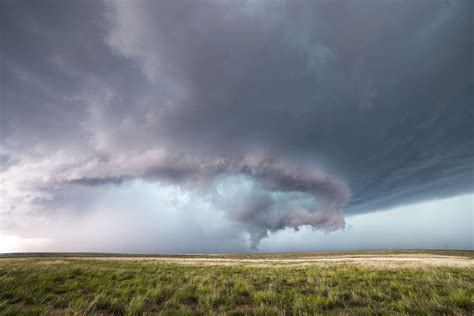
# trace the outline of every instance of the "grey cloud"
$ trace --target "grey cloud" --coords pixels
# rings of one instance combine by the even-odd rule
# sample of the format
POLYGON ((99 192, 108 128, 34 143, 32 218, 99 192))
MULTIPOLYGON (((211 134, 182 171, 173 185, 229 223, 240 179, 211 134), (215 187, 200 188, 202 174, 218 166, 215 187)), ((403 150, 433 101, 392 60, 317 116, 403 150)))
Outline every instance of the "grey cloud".
POLYGON ((123 177, 113 177, 97 178, 93 178, 88 177, 84 178, 81 178, 68 181, 69 183, 74 184, 84 185, 91 186, 98 186, 102 185, 109 184, 119 185, 125 183, 123 182, 127 180, 127 178, 123 177))
POLYGON ((321 170, 314 168, 304 168, 258 155, 253 155, 236 160, 228 158, 217 159, 180 156, 176 157, 159 152, 153 155, 153 159, 149 159, 150 164, 141 163, 144 168, 138 175, 133 168, 133 163, 129 165, 112 160, 92 165, 93 170, 82 170, 87 174, 100 174, 98 170, 123 173, 119 176, 109 176, 105 174, 99 178, 91 178, 87 177, 71 179, 67 172, 60 175, 60 179, 69 179, 67 183, 74 184, 91 185, 118 184, 123 183, 124 179, 135 177, 151 180, 166 181, 182 185, 189 188, 197 187, 206 189, 222 175, 243 175, 248 176, 261 185, 264 192, 257 194, 247 194, 243 196, 231 196, 231 206, 224 207, 229 214, 229 218, 243 224, 244 228, 251 234, 251 247, 256 248, 261 238, 267 236, 267 231, 275 232, 289 227, 297 229, 302 226, 309 225, 315 229, 332 230, 345 227, 341 211, 350 198, 350 190, 343 183, 321 170), (308 206, 292 205, 288 202, 283 203, 275 200, 268 195, 272 192, 279 193, 291 193, 296 192, 305 193, 314 199, 319 199, 320 203, 312 203, 308 206), (243 200, 241 206, 235 206, 235 200, 243 200))
POLYGON ((155 71, 155 81, 163 72, 165 77, 182 83, 187 97, 174 105, 167 115, 165 132, 187 151, 232 152, 240 153, 265 148, 275 155, 303 161, 316 161, 346 180, 354 194, 345 212, 350 213, 367 211, 438 196, 447 196, 472 190, 473 142, 473 99, 472 52, 469 2, 391 2, 367 1, 360 4, 349 1, 329 2, 262 2, 255 7, 228 2, 208 2, 192 5, 144 1, 139 4, 123 3, 115 7, 109 44, 118 52, 134 58, 148 71, 155 71), (163 62, 166 68, 159 70, 145 66, 150 59, 163 62), (128 17, 130 6, 141 19, 128 17), (137 32, 122 32, 124 26, 137 32), (141 49, 129 54, 132 47, 141 49))
POLYGON ((162 181, 183 186, 189 190, 206 192, 219 177, 225 175, 241 175, 248 176, 260 185, 265 192, 262 198, 253 194, 242 197, 232 197, 232 199, 242 199, 246 202, 237 209, 226 209, 231 218, 242 224, 250 233, 252 240, 252 246, 256 247, 261 237, 266 235, 267 230, 276 231, 290 227, 296 229, 301 226, 308 225, 316 229, 331 230, 344 227, 341 211, 350 198, 350 190, 346 185, 320 169, 304 167, 269 158, 264 155, 250 155, 237 159, 233 157, 218 158, 181 155, 175 155, 162 150, 157 150, 136 155, 132 158, 118 154, 108 159, 101 159, 82 157, 64 157, 68 153, 57 154, 42 161, 35 161, 4 173, 9 182, 4 184, 8 191, 3 202, 5 206, 15 204, 14 208, 37 208, 40 201, 44 209, 53 208, 55 204, 67 205, 67 196, 71 203, 75 200, 68 191, 74 192, 77 185, 93 187, 108 184, 119 185, 134 179, 145 179, 151 181, 162 181), (273 193, 290 193, 301 192, 320 202, 305 206, 273 201, 267 195, 273 193), (45 168, 42 173, 37 172, 31 173, 35 168, 45 168))
POLYGON ((260 185, 255 194, 247 194, 237 209, 222 205, 229 217, 249 231, 253 247, 270 231, 307 225, 325 230, 344 227, 343 214, 363 213, 408 203, 473 191, 474 163, 472 45, 472 3, 468 1, 336 1, 194 1, 41 2, 21 1, 2 1, 0 11, 2 74, 2 98, 0 149, 3 199, 0 203, 10 221, 14 221, 12 208, 19 214, 34 214, 39 205, 30 201, 60 201, 61 208, 77 202, 66 193, 78 186, 99 190, 106 184, 124 186, 134 179, 183 185, 199 193, 202 188, 211 188, 220 177, 228 174, 248 176, 260 185), (312 203, 294 204, 295 194, 307 194, 312 203))

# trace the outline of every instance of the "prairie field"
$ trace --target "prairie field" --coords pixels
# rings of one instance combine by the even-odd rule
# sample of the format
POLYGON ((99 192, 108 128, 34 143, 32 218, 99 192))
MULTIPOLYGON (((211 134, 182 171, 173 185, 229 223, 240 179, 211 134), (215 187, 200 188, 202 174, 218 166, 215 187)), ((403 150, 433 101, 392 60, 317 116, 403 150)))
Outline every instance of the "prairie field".
POLYGON ((0 255, 0 315, 161 315, 277 315, 354 314, 358 315, 383 314, 426 314, 472 315, 474 304, 474 251, 373 251, 369 252, 203 255, 140 255, 52 253, 0 255))

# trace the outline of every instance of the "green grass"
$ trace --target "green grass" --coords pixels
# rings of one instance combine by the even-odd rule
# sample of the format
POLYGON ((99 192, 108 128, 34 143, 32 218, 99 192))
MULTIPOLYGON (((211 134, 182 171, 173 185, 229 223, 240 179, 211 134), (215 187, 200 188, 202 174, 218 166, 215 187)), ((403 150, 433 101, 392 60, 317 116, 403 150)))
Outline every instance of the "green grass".
POLYGON ((374 268, 345 264, 329 264, 309 266, 270 266, 252 267, 239 265, 235 266, 204 266, 176 265, 154 261, 140 261, 57 258, 0 259, 0 315, 37 314, 98 314, 131 315, 154 314, 172 315, 245 314, 274 315, 357 314, 361 315, 382 314, 420 314, 427 315, 438 314, 473 315, 474 268, 374 268))

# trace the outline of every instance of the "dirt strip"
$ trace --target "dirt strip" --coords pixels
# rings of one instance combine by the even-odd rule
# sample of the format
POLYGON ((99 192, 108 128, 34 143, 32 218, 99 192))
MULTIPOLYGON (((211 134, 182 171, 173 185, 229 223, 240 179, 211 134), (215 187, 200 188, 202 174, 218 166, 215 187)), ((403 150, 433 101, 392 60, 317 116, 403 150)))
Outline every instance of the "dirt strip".
POLYGON ((425 254, 395 254, 393 255, 348 255, 319 257, 306 257, 291 259, 247 259, 210 258, 206 257, 201 258, 152 257, 72 257, 64 259, 97 260, 154 261, 177 264, 190 265, 215 265, 234 266, 232 265, 261 267, 266 266, 300 266, 334 264, 356 264, 366 266, 385 268, 400 267, 447 267, 474 268, 474 259, 458 256, 433 255, 425 254))

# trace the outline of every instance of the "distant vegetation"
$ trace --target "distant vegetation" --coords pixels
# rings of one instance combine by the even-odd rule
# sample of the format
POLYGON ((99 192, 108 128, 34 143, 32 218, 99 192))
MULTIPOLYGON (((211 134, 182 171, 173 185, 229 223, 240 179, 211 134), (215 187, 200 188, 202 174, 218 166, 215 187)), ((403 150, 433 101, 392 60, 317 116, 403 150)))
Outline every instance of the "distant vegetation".
MULTIPOLYGON (((392 313, 473 315, 474 268, 432 267, 376 268, 362 265, 329 263, 319 265, 297 266, 274 266, 270 264, 257 267, 242 265, 205 265, 175 264, 153 260, 109 260, 89 258, 46 257, 42 258, 0 258, 0 315, 37 314, 113 314, 117 315, 170 314, 206 315, 211 314, 268 314, 272 315, 355 314, 362 315, 392 313)), ((286 254, 272 255, 287 258, 286 254)), ((472 251, 464 253, 472 257, 472 251)))

